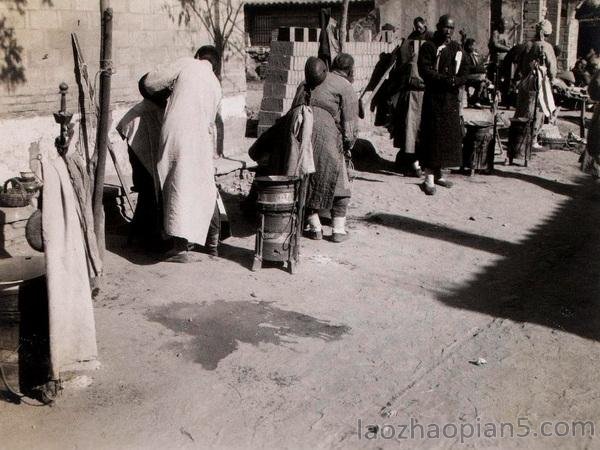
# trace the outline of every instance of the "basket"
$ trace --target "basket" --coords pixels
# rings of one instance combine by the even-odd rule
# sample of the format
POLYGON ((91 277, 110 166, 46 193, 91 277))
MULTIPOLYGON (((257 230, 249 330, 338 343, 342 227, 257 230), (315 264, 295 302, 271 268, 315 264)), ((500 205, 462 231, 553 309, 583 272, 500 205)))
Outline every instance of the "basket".
POLYGON ((34 194, 26 191, 21 182, 16 178, 11 178, 5 182, 0 194, 0 206, 11 207, 24 207, 29 205, 30 201, 34 194), (12 184, 12 188, 8 188, 9 184, 12 184))

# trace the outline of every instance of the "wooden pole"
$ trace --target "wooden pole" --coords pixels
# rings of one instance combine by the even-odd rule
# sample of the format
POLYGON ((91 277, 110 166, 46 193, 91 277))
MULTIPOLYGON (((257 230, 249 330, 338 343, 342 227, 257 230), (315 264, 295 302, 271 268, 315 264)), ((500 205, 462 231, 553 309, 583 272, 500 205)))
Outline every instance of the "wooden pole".
POLYGON ((560 45, 560 38, 562 27, 561 29, 562 17, 562 0, 557 0, 556 10, 555 39, 555 45, 560 45))
POLYGON ((345 44, 347 39, 348 17, 349 4, 350 0, 344 0, 342 7, 342 13, 340 29, 339 37, 340 41, 340 51, 344 53, 345 44))
POLYGON ((520 11, 520 22, 519 39, 519 43, 523 43, 524 39, 525 16, 525 1, 527 0, 521 0, 520 11))
POLYGON ((100 111, 100 117, 98 122, 97 139, 97 158, 95 176, 93 203, 94 223, 94 229, 98 242, 98 247, 101 258, 104 259, 105 245, 105 225, 103 205, 103 200, 105 173, 106 159, 108 147, 108 134, 110 118, 110 102, 112 67, 112 28, 113 11, 108 0, 101 0, 102 30, 100 65, 100 84, 99 93, 100 101, 99 105, 100 111))

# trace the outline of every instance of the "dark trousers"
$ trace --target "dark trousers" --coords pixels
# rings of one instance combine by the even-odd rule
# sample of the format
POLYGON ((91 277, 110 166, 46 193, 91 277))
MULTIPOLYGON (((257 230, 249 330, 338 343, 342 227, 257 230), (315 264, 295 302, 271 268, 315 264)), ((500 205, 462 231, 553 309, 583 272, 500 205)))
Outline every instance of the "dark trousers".
POLYGON ((133 190, 138 193, 137 201, 135 210, 131 225, 131 229, 129 238, 132 242, 136 237, 142 239, 146 244, 155 243, 160 240, 163 218, 161 199, 156 196, 153 177, 146 169, 139 160, 130 147, 128 150, 129 158, 132 169, 133 190))
POLYGON ((218 204, 216 201, 213 216, 211 220, 205 245, 207 247, 217 247, 219 243, 219 240, 221 228, 220 212, 219 209, 218 204))

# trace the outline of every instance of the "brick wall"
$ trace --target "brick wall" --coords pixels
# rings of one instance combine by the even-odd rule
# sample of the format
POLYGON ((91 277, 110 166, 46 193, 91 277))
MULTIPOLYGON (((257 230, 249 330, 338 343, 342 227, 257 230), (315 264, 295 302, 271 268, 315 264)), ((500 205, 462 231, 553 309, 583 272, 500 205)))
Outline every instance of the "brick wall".
POLYGON ((389 23, 396 26, 401 36, 406 37, 413 30, 413 20, 420 15, 426 20, 431 31, 435 31, 435 26, 440 16, 449 13, 454 16, 456 23, 456 30, 455 39, 460 39, 458 31, 463 28, 470 37, 475 38, 479 45, 481 51, 486 52, 490 31, 491 9, 490 0, 422 0, 418 1, 408 0, 377 0, 381 15, 381 24, 389 23))
MULTIPOLYGON (((57 129, 51 114, 58 109, 58 85, 64 80, 71 86, 68 107, 73 112, 77 113, 76 90, 73 56, 70 34, 77 33, 91 77, 97 73, 100 48, 100 0, 0 0, 0 105, 0 157, 3 163, 0 167, 0 181, 28 167, 28 149, 33 145, 38 145, 41 151, 52 151, 57 129), (7 65, 7 55, 13 63, 7 65)), ((112 83, 113 125, 130 106, 141 99, 137 87, 137 79, 159 64, 164 64, 182 56, 191 56, 199 46, 210 43, 210 37, 197 20, 179 22, 181 3, 177 0, 112 0, 111 5, 114 11, 113 32, 113 53, 114 73, 112 83)), ((243 56, 231 53, 225 56, 223 87, 228 100, 226 107, 229 122, 228 153, 235 153, 241 149, 230 150, 242 141, 245 122, 245 70, 243 56)), ((119 150, 122 161, 127 161, 125 149, 119 150)), ((119 144, 119 139, 112 129, 112 140, 119 144)), ((243 29, 243 11, 237 19, 243 29)), ((241 33, 233 39, 244 38, 241 33)))
MULTIPOLYGON (((70 38, 70 33, 77 33, 91 75, 97 73, 100 44, 100 21, 99 0, 3 0, 0 4, 0 19, 5 18, 4 29, 11 29, 22 63, 18 65, 23 71, 22 76, 15 76, 12 81, 0 79, 0 118, 52 113, 56 108, 56 94, 58 85, 62 80, 74 86, 73 55, 70 38)), ((192 55, 199 46, 210 42, 209 36, 198 23, 192 21, 189 25, 178 25, 178 1, 152 0, 113 0, 112 5, 114 12, 114 30, 113 45, 115 73, 113 77, 113 97, 115 104, 130 103, 138 99, 136 84, 139 77, 157 65, 179 57, 192 55)), ((230 94, 245 91, 243 59, 234 58, 233 62, 226 64, 225 71, 224 89, 230 94)))

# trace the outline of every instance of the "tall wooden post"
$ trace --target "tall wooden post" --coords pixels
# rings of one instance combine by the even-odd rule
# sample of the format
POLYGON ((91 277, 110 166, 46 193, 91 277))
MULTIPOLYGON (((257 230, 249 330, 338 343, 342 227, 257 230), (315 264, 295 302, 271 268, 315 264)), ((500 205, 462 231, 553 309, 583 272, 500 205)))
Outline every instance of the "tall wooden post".
POLYGON ((351 0, 344 0, 342 7, 342 13, 340 29, 339 37, 340 41, 340 51, 344 53, 344 50, 347 38, 348 19, 349 1, 351 0))
POLYGON ((97 157, 93 201, 94 229, 98 242, 98 247, 101 258, 104 259, 105 245, 105 225, 103 203, 106 158, 108 146, 108 133, 110 122, 110 102, 112 67, 112 28, 113 11, 110 7, 110 0, 101 0, 102 27, 101 34, 100 76, 99 103, 100 115, 97 130, 97 157))
POLYGON ((525 19, 525 6, 526 0, 521 0, 520 9, 520 24, 519 39, 519 43, 523 43, 524 39, 525 19))

